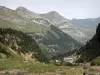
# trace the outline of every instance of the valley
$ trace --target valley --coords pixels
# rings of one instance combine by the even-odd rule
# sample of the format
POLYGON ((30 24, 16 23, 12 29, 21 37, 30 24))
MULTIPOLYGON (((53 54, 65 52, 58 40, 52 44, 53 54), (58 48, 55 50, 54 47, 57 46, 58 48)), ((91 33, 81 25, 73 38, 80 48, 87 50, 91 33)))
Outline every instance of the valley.
POLYGON ((83 73, 89 68, 85 69, 82 67, 87 63, 91 64, 88 66, 100 66, 100 46, 99 48, 100 42, 100 18, 79 19, 67 19, 55 11, 51 11, 47 13, 45 13, 39 14, 21 6, 15 9, 15 10, 8 8, 4 6, 0 6, 0 75, 83 75, 83 73), (82 64, 81 66, 79 65, 82 64))

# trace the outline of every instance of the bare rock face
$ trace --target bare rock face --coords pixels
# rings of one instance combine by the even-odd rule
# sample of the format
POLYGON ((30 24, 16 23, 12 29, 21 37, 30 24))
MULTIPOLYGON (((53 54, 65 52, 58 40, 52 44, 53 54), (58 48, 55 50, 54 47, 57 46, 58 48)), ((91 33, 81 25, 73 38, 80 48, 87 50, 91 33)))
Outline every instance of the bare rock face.
POLYGON ((4 7, 5 6, 0 6, 0 18, 7 21, 14 23, 20 24, 24 25, 22 24, 26 24, 26 21, 15 12, 17 11, 4 7))
POLYGON ((18 14, 22 17, 32 22, 34 22, 38 24, 46 26, 49 26, 53 23, 50 23, 50 21, 45 19, 35 12, 33 12, 29 10, 24 7, 21 7, 21 6, 16 9, 17 14, 18 14))
POLYGON ((23 17, 27 18, 27 19, 40 18, 42 17, 40 16, 36 13, 29 10, 24 7, 21 7, 21 6, 17 8, 16 11, 17 13, 23 17))

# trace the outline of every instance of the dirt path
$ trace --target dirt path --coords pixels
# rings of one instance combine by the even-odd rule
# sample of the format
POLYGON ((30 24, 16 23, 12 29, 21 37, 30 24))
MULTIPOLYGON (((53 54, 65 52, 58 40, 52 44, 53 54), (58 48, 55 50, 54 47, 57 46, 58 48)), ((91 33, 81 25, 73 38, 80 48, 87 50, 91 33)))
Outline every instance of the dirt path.
POLYGON ((90 66, 89 68, 85 69, 84 73, 86 73, 86 75, 100 75, 100 66, 90 66))

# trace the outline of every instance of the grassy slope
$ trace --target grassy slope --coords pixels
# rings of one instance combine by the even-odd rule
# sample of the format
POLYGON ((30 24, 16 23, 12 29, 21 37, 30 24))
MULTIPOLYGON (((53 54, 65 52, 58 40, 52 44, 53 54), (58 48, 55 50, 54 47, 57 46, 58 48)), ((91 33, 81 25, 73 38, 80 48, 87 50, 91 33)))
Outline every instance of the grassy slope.
POLYGON ((14 23, 10 22, 6 20, 4 20, 0 18, 0 28, 11 28, 23 31, 24 32, 32 33, 36 32, 34 33, 40 32, 44 32, 48 30, 47 28, 36 23, 29 21, 31 20, 25 20, 27 19, 23 18, 14 11, 14 10, 4 7, 5 8, 1 8, 0 11, 0 16, 3 16, 7 18, 11 18, 14 19, 12 18, 22 20, 26 22, 26 24, 22 25, 24 24, 20 22, 16 23, 18 22, 14 23))
POLYGON ((12 10, 7 8, 6 8, 2 9, 0 9, 0 15, 11 17, 15 17, 17 16, 20 17, 16 14, 17 13, 12 10))
POLYGON ((0 19, 0 28, 10 28, 23 31, 23 32, 34 33, 40 32, 44 32, 48 30, 48 28, 43 27, 34 23, 29 23, 26 25, 21 25, 10 22, 2 19, 0 19), (31 27, 30 28, 30 26, 31 26, 31 27))
POLYGON ((3 70, 8 70, 9 73, 9 69, 14 70, 18 70, 23 71, 21 70, 28 71, 28 74, 26 72, 25 75, 31 74, 30 73, 33 75, 35 72, 35 74, 44 75, 54 75, 58 74, 63 75, 83 75, 83 69, 79 67, 73 66, 74 67, 62 66, 55 66, 51 64, 46 64, 38 62, 34 62, 36 63, 32 62, 28 61, 28 62, 14 61, 13 61, 9 59, 8 60, 4 60, 0 61, 0 69, 3 70), (61 70, 58 70, 59 69, 61 70))

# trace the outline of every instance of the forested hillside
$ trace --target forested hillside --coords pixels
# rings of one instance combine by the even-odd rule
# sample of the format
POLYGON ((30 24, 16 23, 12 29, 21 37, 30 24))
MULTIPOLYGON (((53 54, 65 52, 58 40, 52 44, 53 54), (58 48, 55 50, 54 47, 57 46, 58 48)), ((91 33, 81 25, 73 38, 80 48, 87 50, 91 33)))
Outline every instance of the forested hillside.
POLYGON ((38 55, 40 51, 39 47, 36 43, 34 39, 31 38, 31 37, 24 33, 20 31, 9 29, 11 28, 7 29, 4 29, 0 28, 0 56, 2 59, 3 55, 7 58, 12 57, 14 57, 16 55, 21 56, 21 54, 25 54, 24 55, 27 53, 32 53, 31 57, 30 58, 34 57, 34 58, 38 55))

